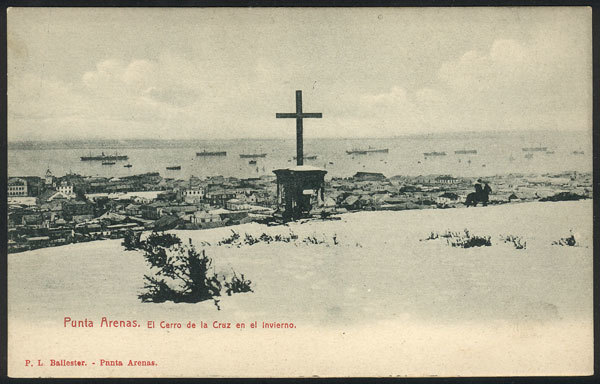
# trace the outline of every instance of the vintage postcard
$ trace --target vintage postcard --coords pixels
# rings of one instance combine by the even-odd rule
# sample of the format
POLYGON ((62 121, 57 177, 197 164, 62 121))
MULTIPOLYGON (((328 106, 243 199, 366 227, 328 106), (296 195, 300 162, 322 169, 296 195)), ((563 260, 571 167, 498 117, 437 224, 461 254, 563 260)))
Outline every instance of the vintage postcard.
POLYGON ((593 374, 592 59, 592 13, 589 7, 464 8, 8 8, 8 373, 10 377, 305 377, 578 376, 593 374))

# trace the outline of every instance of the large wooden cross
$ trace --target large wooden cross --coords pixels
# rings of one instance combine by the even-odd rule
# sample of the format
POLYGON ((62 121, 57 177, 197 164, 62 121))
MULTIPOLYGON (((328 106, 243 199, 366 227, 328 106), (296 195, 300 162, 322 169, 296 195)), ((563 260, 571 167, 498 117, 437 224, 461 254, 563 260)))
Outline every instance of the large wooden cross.
POLYGON ((322 118, 322 113, 302 113, 302 91, 297 89, 296 94, 296 113, 276 113, 276 118, 296 118, 296 127, 297 149, 297 165, 303 165, 303 118, 322 118))

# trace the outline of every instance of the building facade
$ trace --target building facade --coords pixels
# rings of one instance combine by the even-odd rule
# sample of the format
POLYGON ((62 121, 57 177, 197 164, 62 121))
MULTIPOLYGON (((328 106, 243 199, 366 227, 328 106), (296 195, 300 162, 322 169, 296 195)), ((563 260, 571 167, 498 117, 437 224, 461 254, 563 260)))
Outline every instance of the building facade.
POLYGON ((27 181, 21 178, 12 178, 8 180, 8 196, 11 197, 24 196, 28 196, 28 188, 27 181))

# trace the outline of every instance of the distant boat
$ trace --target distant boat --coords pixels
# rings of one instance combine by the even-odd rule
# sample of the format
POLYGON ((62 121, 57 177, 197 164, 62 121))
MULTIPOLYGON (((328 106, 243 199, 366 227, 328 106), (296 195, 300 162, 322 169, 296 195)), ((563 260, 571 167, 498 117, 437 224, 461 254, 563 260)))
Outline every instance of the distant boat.
POLYGON ((368 153, 388 153, 389 151, 389 149, 388 148, 378 149, 373 149, 371 148, 365 151, 368 153))
POLYGON ((123 166, 126 168, 130 168, 133 166, 131 164, 127 164, 123 166))
POLYGON ((89 156, 82 156, 80 157, 81 161, 104 161, 123 160, 127 160, 129 156, 125 155, 118 155, 116 152, 115 155, 106 155, 103 151, 100 155, 91 156, 91 152, 89 156))
POLYGON ((423 153, 425 157, 430 156, 446 156, 446 152, 439 152, 433 151, 435 152, 429 152, 423 153))
POLYGON ((181 168, 181 166, 179 165, 175 166, 167 166, 166 169, 169 170, 180 170, 181 168))
POLYGON ((462 149, 464 150, 459 150, 455 151, 455 154, 477 154, 477 150, 470 150, 462 149))
POLYGON ((251 165, 257 164, 257 161, 255 160, 250 160, 249 163, 251 165))
POLYGON ((370 148, 368 149, 357 149, 349 150, 351 151, 346 150, 346 153, 350 155, 353 154, 358 154, 362 155, 370 153, 386 153, 390 152, 388 148, 378 149, 370 148))
POLYGON ((530 159, 534 158, 533 157, 533 153, 527 153, 526 155, 525 153, 525 158, 530 159))
POLYGON ((115 163, 115 161, 106 161, 102 162, 102 165, 114 165, 115 163))
POLYGON ((259 154, 239 154, 240 158, 263 158, 267 156, 267 154, 265 153, 261 153, 259 154))
POLYGON ((204 150, 201 152, 196 152, 196 156, 226 156, 228 152, 224 151, 208 151, 204 150))
POLYGON ((547 147, 543 147, 539 146, 537 147, 528 147, 522 148, 522 151, 527 152, 543 152, 547 151, 547 147))
POLYGON ((584 155, 584 151, 573 151, 572 154, 575 155, 584 155))
POLYGON ((349 155, 355 155, 355 154, 359 155, 363 155, 367 154, 367 151, 365 150, 349 150, 351 151, 346 150, 346 153, 349 155))

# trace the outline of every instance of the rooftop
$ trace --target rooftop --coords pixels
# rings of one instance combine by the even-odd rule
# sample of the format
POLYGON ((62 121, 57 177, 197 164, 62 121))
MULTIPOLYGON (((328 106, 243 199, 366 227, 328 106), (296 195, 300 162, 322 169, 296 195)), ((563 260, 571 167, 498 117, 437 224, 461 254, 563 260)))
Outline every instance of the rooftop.
POLYGON ((325 170, 320 168, 308 165, 303 165, 299 166, 296 166, 288 168, 280 169, 275 170, 274 172, 287 170, 297 172, 302 172, 319 171, 326 172, 325 170))

